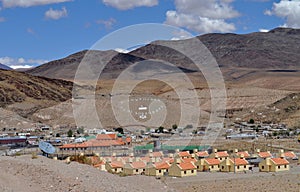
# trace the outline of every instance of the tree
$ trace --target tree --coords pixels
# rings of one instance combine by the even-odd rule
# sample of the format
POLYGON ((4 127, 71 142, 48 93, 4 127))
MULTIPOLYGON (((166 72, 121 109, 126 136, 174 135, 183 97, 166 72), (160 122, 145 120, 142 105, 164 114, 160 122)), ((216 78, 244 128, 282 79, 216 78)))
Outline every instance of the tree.
POLYGON ((116 128, 115 131, 120 132, 118 133, 124 134, 124 132, 123 128, 119 127, 120 128, 116 128))
POLYGON ((60 133, 56 133, 56 137, 60 137, 60 133))
POLYGON ((72 137, 73 135, 73 131, 70 129, 67 133, 68 138, 69 137, 72 137))
POLYGON ((255 123, 254 119, 250 119, 249 122, 250 124, 254 124, 255 123))
POLYGON ((163 132, 164 128, 165 127, 161 126, 158 128, 159 132, 159 133, 163 133, 164 131, 163 132))
POLYGON ((177 124, 173 124, 175 125, 172 125, 172 129, 175 130, 178 128, 177 124))

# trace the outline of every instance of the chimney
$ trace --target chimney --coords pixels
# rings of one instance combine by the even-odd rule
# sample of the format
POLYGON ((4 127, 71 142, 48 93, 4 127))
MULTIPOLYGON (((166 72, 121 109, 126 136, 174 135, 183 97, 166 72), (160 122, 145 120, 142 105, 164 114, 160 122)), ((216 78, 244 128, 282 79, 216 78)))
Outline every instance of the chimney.
POLYGON ((100 157, 99 153, 95 153, 96 158, 97 157, 100 157))
POLYGON ((180 158, 176 158, 175 160, 176 164, 180 164, 181 163, 181 159, 180 158))
POLYGON ((198 151, 198 149, 194 149, 193 152, 193 153, 197 153, 198 151))
POLYGON ((260 149, 256 149, 256 152, 259 153, 260 153, 260 149))
POLYGON ((237 153, 238 153, 238 149, 234 149, 234 152, 237 153))
POLYGON ((129 163, 132 163, 133 161, 132 157, 131 159, 130 157, 128 160, 129 163))
POLYGON ((191 158, 194 159, 195 159, 195 154, 191 154, 191 158))
POLYGON ((155 158, 151 158, 151 163, 155 163, 156 162, 155 158))
POLYGON ((244 154, 241 154, 240 157, 242 159, 244 159, 244 154))
POLYGON ((134 154, 132 153, 129 154, 130 157, 134 157, 134 154))
POLYGON ((284 159, 285 157, 284 153, 281 153, 280 156, 281 159, 284 159))
POLYGON ((151 149, 148 150, 149 153, 153 153, 153 150, 151 149))
POLYGON ((112 159, 111 158, 107 158, 107 162, 110 163, 111 163, 112 159))
POLYGON ((179 153, 179 149, 176 149, 175 152, 178 153, 179 153))
POLYGON ((112 157, 116 157, 116 153, 112 153, 112 157))
POLYGON ((214 153, 217 153, 219 151, 216 149, 214 149, 214 153))
POLYGON ((174 154, 170 153, 169 156, 169 158, 173 158, 174 156, 174 154))

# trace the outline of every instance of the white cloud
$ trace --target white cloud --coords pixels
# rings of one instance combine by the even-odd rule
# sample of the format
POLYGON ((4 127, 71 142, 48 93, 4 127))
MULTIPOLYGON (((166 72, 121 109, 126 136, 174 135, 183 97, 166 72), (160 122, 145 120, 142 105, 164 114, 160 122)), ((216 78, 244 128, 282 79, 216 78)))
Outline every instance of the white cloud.
POLYGON ((97 20, 96 23, 99 24, 103 24, 104 25, 106 29, 111 29, 112 27, 116 22, 117 21, 113 18, 111 18, 107 20, 97 20))
POLYGON ((189 30, 201 33, 220 32, 231 32, 236 29, 234 24, 227 21, 227 19, 237 18, 241 14, 237 11, 231 6, 232 0, 213 0, 209 1, 205 0, 175 0, 176 10, 167 11, 166 15, 166 19, 165 23, 171 25, 182 27, 189 29, 189 30))
POLYGON ((67 17, 68 13, 67 9, 64 7, 63 6, 61 10, 54 10, 51 8, 47 11, 45 12, 45 16, 48 20, 49 19, 57 20, 64 17, 67 17))
POLYGON ((283 26, 286 27, 300 28, 300 0, 281 0, 281 1, 277 3, 273 3, 273 6, 271 10, 267 10, 266 9, 265 14, 270 16, 274 15, 281 18, 285 19, 285 24, 284 22, 283 26))
POLYGON ((21 7, 27 7, 43 5, 58 3, 60 3, 72 1, 73 0, 0 0, 1 1, 4 8, 21 7))
POLYGON ((102 0, 104 4, 121 10, 126 10, 131 9, 137 7, 141 7, 143 6, 150 7, 158 5, 158 0, 102 0))
POLYGON ((130 51, 126 49, 118 48, 117 48, 114 50, 120 53, 129 53, 130 51))
POLYGON ((4 57, 0 57, 0 63, 8 66, 14 69, 21 68, 28 68, 43 64, 48 62, 47 60, 39 59, 25 59, 21 57, 19 58, 4 57))

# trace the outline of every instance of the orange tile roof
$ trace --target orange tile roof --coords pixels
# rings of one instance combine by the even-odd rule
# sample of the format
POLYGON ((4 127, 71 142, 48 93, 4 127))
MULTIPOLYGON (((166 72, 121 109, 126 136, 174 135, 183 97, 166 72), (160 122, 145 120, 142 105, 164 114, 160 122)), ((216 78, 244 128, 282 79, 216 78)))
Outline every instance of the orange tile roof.
POLYGON ((76 143, 66 144, 60 147, 61 148, 80 148, 97 147, 101 147, 118 146, 124 145, 126 144, 122 141, 114 140, 99 140, 94 139, 81 143, 76 143))
POLYGON ((283 158, 271 158, 270 160, 274 162, 274 164, 279 165, 286 165, 290 163, 285 159, 283 158))
POLYGON ((99 163, 94 165, 95 168, 97 168, 101 166, 101 165, 105 165, 105 162, 103 161, 99 163))
POLYGON ((140 158, 142 161, 151 162, 151 158, 149 157, 142 157, 140 158))
POLYGON ((164 158, 161 160, 164 162, 173 163, 174 162, 174 158, 168 157, 164 158))
POLYGON ((157 169, 169 169, 170 165, 169 163, 165 162, 156 162, 158 163, 154 163, 154 167, 157 169))
POLYGON ((200 151, 196 153, 196 156, 201 157, 208 157, 209 155, 207 151, 200 151))
POLYGON ((152 153, 153 157, 163 157, 163 153, 161 152, 154 152, 152 153))
POLYGON ((286 152, 285 151, 284 156, 288 158, 292 158, 297 157, 294 152, 286 152))
POLYGON ((178 166, 183 170, 190 170, 198 168, 191 162, 181 162, 183 163, 179 163, 178 166))
POLYGON ((119 161, 111 161, 113 162, 109 163, 112 168, 123 168, 124 166, 123 162, 119 161))
POLYGON ((250 157, 250 154, 248 152, 244 151, 242 152, 237 152, 238 157, 239 156, 243 155, 245 158, 250 157))
POLYGON ((249 163, 247 160, 239 158, 231 158, 230 160, 236 165, 248 165, 249 163))
POLYGON ((61 148, 87 148, 88 146, 86 142, 82 142, 84 143, 74 143, 66 144, 62 146, 59 147, 61 148))
POLYGON ((272 154, 269 152, 260 152, 259 151, 258 156, 262 158, 272 157, 272 154))
POLYGON ((137 169, 144 168, 146 167, 146 163, 145 163, 142 161, 135 161, 137 162, 132 162, 131 164, 133 168, 137 169))
POLYGON ((211 158, 205 158, 204 160, 210 165, 216 165, 220 164, 220 160, 219 159, 211 158))
POLYGON ((186 162, 193 162, 193 163, 197 162, 197 160, 193 158, 186 158, 181 161, 186 162))
POLYGON ((98 134, 96 137, 97 140, 115 140, 117 138, 117 134, 113 133, 114 134, 98 134))
POLYGON ((179 152, 178 155, 181 157, 188 157, 192 154, 189 153, 189 151, 181 151, 183 152, 179 152))
POLYGON ((228 155, 227 151, 219 151, 221 152, 216 152, 216 156, 219 157, 229 157, 229 153, 228 155))

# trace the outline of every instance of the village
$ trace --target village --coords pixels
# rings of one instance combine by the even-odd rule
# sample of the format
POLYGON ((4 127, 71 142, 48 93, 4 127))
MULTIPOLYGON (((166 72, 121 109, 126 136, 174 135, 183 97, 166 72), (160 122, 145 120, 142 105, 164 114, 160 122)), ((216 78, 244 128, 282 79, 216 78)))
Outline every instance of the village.
MULTIPOLYGON (((54 133, 49 126, 43 125, 39 129, 23 130, 17 134, 11 136, 10 132, 19 131, 11 129, 5 130, 0 139, 2 151, 2 155, 21 155, 27 151, 35 159, 39 153, 45 155, 56 160, 62 160, 68 164, 75 161, 81 163, 90 165, 100 170, 121 176, 140 175, 154 176, 158 178, 165 176, 174 177, 179 177, 194 176, 203 172, 224 172, 243 173, 264 172, 274 172, 289 171, 291 168, 299 163, 298 157, 299 153, 279 148, 274 151, 261 151, 258 147, 251 151, 235 149, 230 151, 224 150, 219 150, 213 146, 192 144, 188 145, 168 145, 163 142, 172 140, 177 141, 201 138, 203 134, 201 128, 196 131, 192 131, 187 135, 185 131, 191 128, 179 128, 174 125, 170 130, 162 128, 152 129, 133 133, 127 132, 120 128, 114 130, 108 131, 104 129, 97 129, 85 130, 82 128, 70 128, 67 133, 59 132, 54 133), (38 148, 40 142, 47 142, 55 147, 55 153, 50 155, 38 148)), ((284 125, 277 125, 275 129, 274 125, 266 127, 266 125, 259 127, 256 125, 244 123, 234 124, 233 129, 224 129, 224 133, 220 136, 219 140, 223 139, 225 143, 229 140, 251 141, 256 140, 260 137, 267 138, 272 136, 276 139, 281 139, 284 135, 278 134, 285 132, 284 136, 289 136, 291 140, 295 140, 296 136, 296 131, 286 134, 288 130, 284 125), (265 133, 275 130, 278 130, 277 134, 272 133, 270 136, 265 133), (252 129, 252 133, 248 131, 252 129)))

